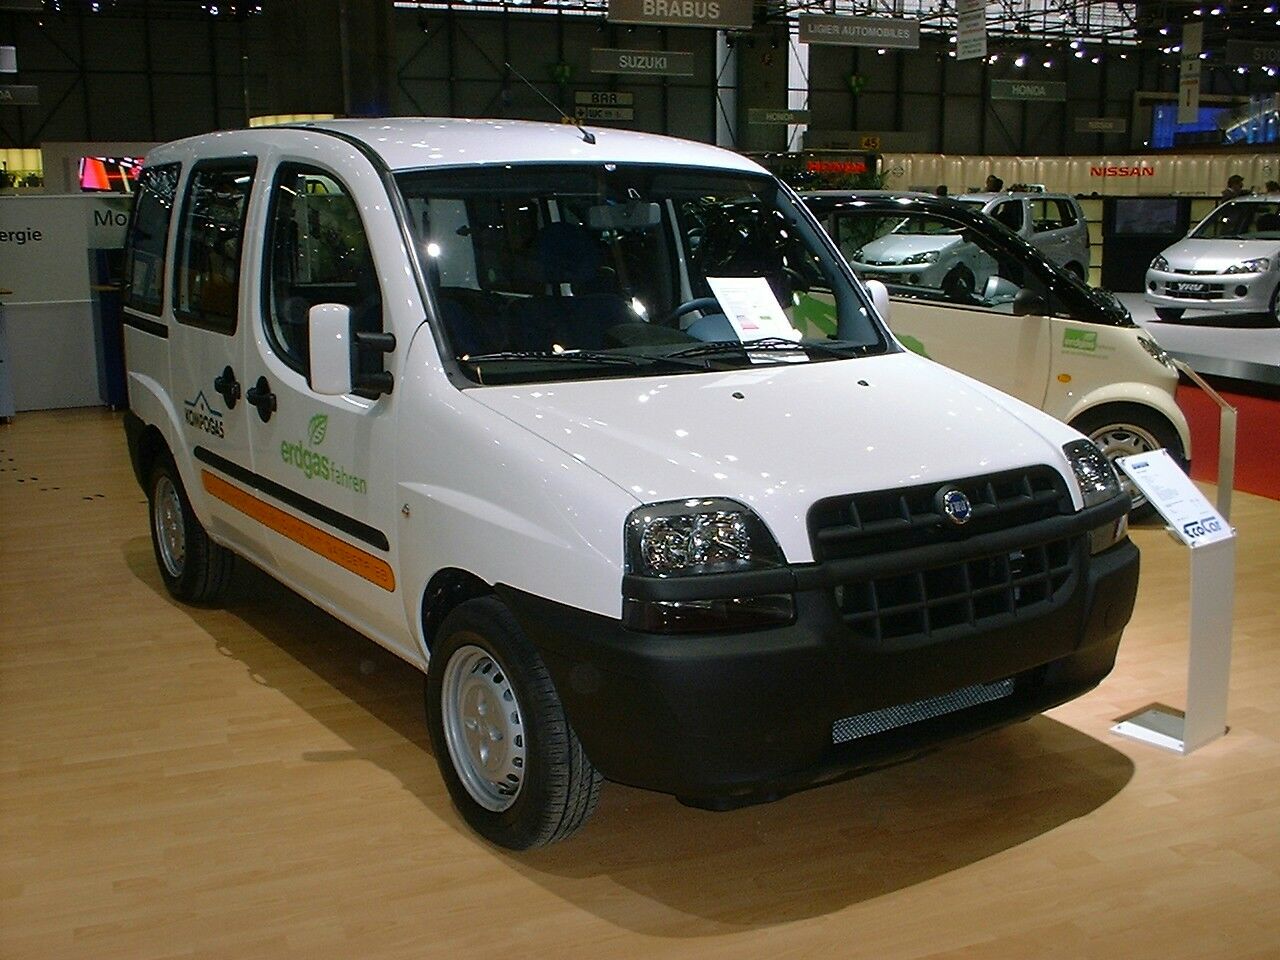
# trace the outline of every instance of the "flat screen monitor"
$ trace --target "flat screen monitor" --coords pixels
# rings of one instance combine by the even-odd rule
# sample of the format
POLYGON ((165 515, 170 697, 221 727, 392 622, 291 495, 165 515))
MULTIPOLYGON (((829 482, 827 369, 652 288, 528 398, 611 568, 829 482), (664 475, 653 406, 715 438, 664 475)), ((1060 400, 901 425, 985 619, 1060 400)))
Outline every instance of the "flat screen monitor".
POLYGON ((1114 233, 1118 235, 1137 236, 1172 236, 1183 232, 1180 216, 1180 201, 1176 198, 1117 198, 1115 202, 1114 233))
POLYGON ((80 189, 85 192, 97 192, 132 193, 137 179, 143 165, 143 158, 127 157, 81 157, 79 163, 79 181, 80 189))

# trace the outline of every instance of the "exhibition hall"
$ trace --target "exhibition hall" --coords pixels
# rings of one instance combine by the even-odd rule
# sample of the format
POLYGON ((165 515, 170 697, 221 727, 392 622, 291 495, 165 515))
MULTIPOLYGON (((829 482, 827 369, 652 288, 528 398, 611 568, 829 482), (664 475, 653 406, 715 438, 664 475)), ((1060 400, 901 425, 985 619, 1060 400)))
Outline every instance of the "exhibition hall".
POLYGON ((1280 958, 1280 156, 1280 6, 1270 0, 821 0, 0 0, 0 958, 113 960, 492 957, 1258 960, 1280 958))

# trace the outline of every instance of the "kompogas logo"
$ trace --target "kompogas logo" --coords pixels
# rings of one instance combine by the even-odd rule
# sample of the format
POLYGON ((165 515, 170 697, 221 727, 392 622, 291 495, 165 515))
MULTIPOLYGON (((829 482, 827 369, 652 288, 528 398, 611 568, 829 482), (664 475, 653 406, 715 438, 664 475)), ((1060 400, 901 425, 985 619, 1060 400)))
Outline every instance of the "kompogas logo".
POLYGON ((223 414, 210 406, 202 391, 199 391, 194 399, 184 401, 184 418, 188 425, 209 435, 220 439, 225 436, 223 414))

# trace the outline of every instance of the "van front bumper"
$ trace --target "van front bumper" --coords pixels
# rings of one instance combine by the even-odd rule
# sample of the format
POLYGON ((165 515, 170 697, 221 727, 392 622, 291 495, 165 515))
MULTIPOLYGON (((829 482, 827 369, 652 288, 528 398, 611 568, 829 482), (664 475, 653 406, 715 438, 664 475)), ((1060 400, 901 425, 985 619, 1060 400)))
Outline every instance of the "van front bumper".
POLYGON ((831 584, 835 564, 794 566, 796 619, 787 626, 735 633, 664 635, 628 631, 621 622, 502 586, 497 590, 545 661, 574 729, 595 766, 607 779, 671 794, 696 805, 721 808, 770 799, 905 759, 937 746, 1035 715, 1091 689, 1111 670, 1122 630, 1131 616, 1138 578, 1139 552, 1128 540, 1090 557, 1085 536, 1080 542, 1070 593, 1039 617, 1011 614, 980 629, 877 641, 854 637, 842 619, 831 584))

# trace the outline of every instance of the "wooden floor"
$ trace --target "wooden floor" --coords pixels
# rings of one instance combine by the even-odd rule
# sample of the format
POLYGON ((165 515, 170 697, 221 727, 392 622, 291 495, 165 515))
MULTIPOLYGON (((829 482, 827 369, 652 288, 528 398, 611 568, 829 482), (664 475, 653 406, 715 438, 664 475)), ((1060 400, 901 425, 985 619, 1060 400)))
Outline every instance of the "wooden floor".
POLYGON ((143 498, 128 469, 119 417, 98 410, 22 415, 0 433, 0 958, 215 958, 632 957, 1109 958, 1280 958, 1280 503, 1238 495, 1239 557, 1230 735, 1186 759, 1110 735, 1112 719, 1152 702, 1183 703, 1188 555, 1156 527, 1136 532, 1145 563, 1138 606, 1114 673, 1097 691, 1048 715, 913 763, 727 815, 685 809, 670 798, 607 784, 599 812, 578 839, 521 856, 491 849, 468 832, 450 806, 423 731, 420 674, 242 564, 226 610, 190 609, 167 598, 153 564, 143 498))

